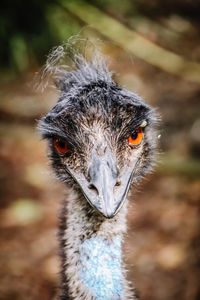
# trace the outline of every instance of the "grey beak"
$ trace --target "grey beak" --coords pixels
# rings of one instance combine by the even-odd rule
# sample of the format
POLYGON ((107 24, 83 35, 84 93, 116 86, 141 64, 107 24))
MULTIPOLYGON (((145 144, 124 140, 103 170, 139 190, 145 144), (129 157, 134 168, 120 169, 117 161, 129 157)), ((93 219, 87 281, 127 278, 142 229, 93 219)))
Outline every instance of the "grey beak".
POLYGON ((122 206, 126 198, 126 195, 129 189, 131 181, 133 170, 127 167, 123 170, 120 170, 120 177, 119 175, 119 171, 117 167, 116 161, 110 149, 108 149, 102 153, 98 153, 98 151, 94 150, 91 156, 88 172, 88 179, 82 174, 78 174, 74 171, 70 169, 67 170, 78 184, 82 192, 86 199, 93 208, 102 215, 107 218, 111 218, 115 216, 122 206))
POLYGON ((90 166, 88 172, 90 180, 89 189, 95 193, 98 200, 98 206, 95 205, 96 209, 104 215, 105 217, 110 218, 114 216, 118 205, 116 197, 116 190, 120 183, 118 179, 118 171, 116 165, 110 152, 108 150, 103 156, 99 156, 96 152, 93 153, 90 166))

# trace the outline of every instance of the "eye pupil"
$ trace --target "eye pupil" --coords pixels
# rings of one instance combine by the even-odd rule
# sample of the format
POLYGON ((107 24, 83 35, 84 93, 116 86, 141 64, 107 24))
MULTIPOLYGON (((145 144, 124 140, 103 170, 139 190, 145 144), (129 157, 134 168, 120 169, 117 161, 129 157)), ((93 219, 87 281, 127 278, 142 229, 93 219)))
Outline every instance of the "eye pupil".
POLYGON ((55 151, 59 154, 63 155, 69 153, 70 153, 70 149, 65 141, 59 138, 54 138, 53 140, 53 144, 55 151))
POLYGON ((134 140, 136 140, 138 136, 138 132, 136 131, 135 131, 131 134, 131 138, 134 140))
POLYGON ((58 141, 58 144, 60 148, 65 148, 66 147, 66 143, 63 141, 58 141))

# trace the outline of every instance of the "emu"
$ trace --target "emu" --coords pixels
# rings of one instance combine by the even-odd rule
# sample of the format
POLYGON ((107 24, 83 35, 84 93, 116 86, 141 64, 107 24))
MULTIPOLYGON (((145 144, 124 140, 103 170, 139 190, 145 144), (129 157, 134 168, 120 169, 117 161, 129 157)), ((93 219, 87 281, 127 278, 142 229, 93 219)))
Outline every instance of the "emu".
MULTIPOLYGON (((59 233, 61 260, 61 280, 59 296, 59 300, 118 300, 137 299, 136 295, 126 278, 126 271, 123 261, 122 247, 124 234, 126 230, 126 218, 128 207, 127 195, 131 187, 133 192, 140 179, 152 169, 156 150, 156 130, 157 116, 153 108, 146 104, 143 99, 136 94, 120 87, 112 78, 104 59, 96 54, 89 61, 81 54, 75 53, 73 57, 75 68, 70 70, 64 65, 56 66, 54 58, 58 49, 50 57, 51 65, 48 60, 47 67, 53 75, 56 86, 59 92, 59 97, 57 103, 39 122, 39 129, 43 137, 48 140, 49 154, 55 173, 68 189, 68 195, 63 204, 60 217, 60 229, 59 233)), ((57 57, 63 57, 65 51, 60 47, 62 54, 57 57)))

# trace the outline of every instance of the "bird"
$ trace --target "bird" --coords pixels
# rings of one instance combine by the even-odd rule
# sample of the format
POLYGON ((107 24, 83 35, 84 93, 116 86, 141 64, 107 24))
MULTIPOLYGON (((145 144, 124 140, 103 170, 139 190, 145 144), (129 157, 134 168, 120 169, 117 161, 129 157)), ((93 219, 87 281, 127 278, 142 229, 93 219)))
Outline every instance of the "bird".
POLYGON ((58 91, 58 100, 52 109, 39 120, 38 127, 43 138, 47 140, 50 160, 56 175, 63 183, 67 190, 67 195, 63 202, 60 216, 59 239, 61 262, 60 282, 58 296, 58 300, 117 300, 138 299, 135 290, 126 278, 126 268, 123 258, 123 242, 127 227, 127 215, 129 208, 127 196, 132 190, 132 197, 138 184, 144 176, 152 170, 155 163, 157 144, 157 129, 158 117, 155 109, 146 103, 140 96, 116 83, 103 55, 95 52, 89 59, 79 52, 73 51, 73 69, 62 63, 58 66, 57 61, 63 61, 63 57, 70 54, 64 46, 60 46, 49 55, 43 75, 49 73, 53 78, 55 86, 58 91))

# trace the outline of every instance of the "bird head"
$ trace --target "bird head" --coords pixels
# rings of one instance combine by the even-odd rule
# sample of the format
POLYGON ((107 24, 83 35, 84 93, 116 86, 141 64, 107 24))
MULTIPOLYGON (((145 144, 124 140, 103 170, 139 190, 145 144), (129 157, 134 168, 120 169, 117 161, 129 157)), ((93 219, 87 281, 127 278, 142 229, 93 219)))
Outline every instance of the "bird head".
POLYGON ((105 68, 97 68, 97 66, 91 63, 84 62, 77 70, 71 72, 67 72, 59 78, 60 94, 59 100, 47 115, 40 120, 39 127, 44 138, 48 139, 51 159, 55 171, 58 177, 68 185, 72 185, 82 193, 85 199, 93 209, 102 215, 106 218, 111 218, 116 215, 126 200, 127 193, 132 185, 136 184, 141 177, 150 169, 152 164, 156 145, 156 138, 155 129, 156 117, 153 109, 149 106, 137 95, 121 88, 111 79, 110 73, 105 68))

